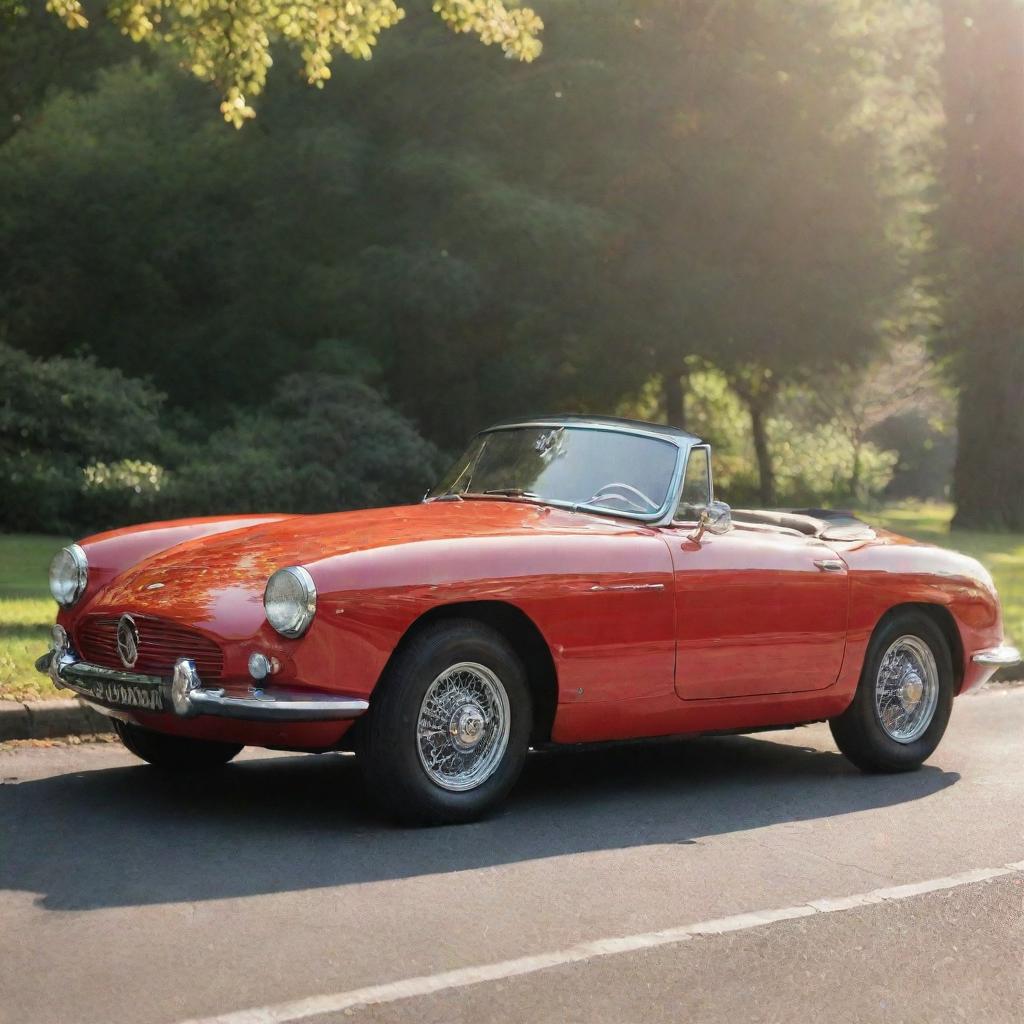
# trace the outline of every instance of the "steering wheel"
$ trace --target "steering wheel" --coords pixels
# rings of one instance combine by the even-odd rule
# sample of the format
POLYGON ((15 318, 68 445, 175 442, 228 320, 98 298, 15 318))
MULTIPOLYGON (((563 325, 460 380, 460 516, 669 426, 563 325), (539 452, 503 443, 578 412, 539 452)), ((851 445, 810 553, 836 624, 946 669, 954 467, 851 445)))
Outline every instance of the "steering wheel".
POLYGON ((601 500, 618 500, 627 505, 631 510, 643 513, 656 511, 661 506, 656 503, 648 496, 635 487, 624 482, 611 482, 600 487, 596 493, 589 499, 588 504, 592 504, 601 500), (630 493, 640 500, 644 504, 640 504, 631 498, 630 493), (614 493, 617 491, 623 491, 628 493, 614 493))

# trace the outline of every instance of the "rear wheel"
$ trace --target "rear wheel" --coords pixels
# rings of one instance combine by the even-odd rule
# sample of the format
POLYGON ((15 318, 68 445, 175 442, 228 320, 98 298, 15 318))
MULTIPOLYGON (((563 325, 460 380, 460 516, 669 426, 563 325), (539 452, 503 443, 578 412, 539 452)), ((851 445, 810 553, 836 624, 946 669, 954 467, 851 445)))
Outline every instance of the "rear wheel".
POLYGON ((917 769, 935 750, 947 727, 954 695, 952 660, 948 642, 934 621, 923 612, 907 609, 894 614, 877 629, 870 643, 858 688, 852 704, 842 715, 830 721, 831 732, 841 752, 865 772, 896 772, 917 769))
POLYGON ((136 756, 153 765, 163 769, 184 771, 212 768, 226 764, 243 749, 242 745, 232 744, 174 736, 156 732, 119 719, 113 719, 114 728, 125 747, 136 756))
POLYGON ((400 650, 378 686, 356 752, 366 782, 368 795, 392 816, 409 823, 433 824, 465 822, 480 817, 503 799, 518 778, 524 764, 532 723, 532 707, 525 671, 519 657, 499 632, 474 620, 448 620, 427 628, 400 650))

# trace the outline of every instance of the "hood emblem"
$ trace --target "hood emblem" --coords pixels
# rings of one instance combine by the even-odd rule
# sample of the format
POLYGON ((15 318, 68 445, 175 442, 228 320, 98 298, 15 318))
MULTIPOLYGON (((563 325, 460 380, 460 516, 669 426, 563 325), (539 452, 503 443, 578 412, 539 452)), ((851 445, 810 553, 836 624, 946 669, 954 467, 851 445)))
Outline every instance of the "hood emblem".
POLYGON ((119 657, 126 668, 133 668, 137 661, 139 650, 139 633, 136 624, 130 615, 126 614, 119 619, 117 630, 117 646, 119 657))
POLYGON ((166 585, 162 582, 154 582, 147 585, 143 588, 146 591, 152 591, 161 589, 166 585))

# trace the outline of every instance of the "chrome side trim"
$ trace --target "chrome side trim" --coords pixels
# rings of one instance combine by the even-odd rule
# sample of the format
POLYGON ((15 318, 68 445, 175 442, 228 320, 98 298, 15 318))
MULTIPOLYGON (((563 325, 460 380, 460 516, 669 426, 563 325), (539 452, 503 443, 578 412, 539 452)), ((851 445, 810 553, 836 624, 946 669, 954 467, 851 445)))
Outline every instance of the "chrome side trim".
POLYGON ((323 693, 276 688, 269 690, 251 688, 247 697, 230 695, 222 688, 204 688, 192 662, 181 658, 175 667, 175 677, 188 682, 189 686, 179 687, 178 701, 172 700, 172 680, 130 671, 117 670, 79 661, 68 646, 48 652, 35 662, 37 670, 50 675, 56 685, 72 689, 86 699, 103 707, 168 713, 172 711, 179 717, 203 715, 253 721, 302 722, 348 720, 364 714, 369 708, 368 700, 323 693))
POLYGON ((665 589, 665 585, 661 583, 652 583, 650 584, 596 584, 590 587, 591 592, 624 591, 660 591, 665 589))
POLYGON ((1021 653, 1015 646, 1003 644, 997 647, 983 650, 973 654, 971 659, 974 663, 999 667, 1009 667, 1019 664, 1022 659, 1021 653))

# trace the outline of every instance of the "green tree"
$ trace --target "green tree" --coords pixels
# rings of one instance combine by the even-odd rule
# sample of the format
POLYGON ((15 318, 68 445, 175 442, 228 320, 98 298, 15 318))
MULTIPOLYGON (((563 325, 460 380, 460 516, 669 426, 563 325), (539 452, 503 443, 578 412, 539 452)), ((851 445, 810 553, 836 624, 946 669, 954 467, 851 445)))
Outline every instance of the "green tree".
POLYGON ((951 357, 954 378, 959 390, 958 447, 954 474, 955 524, 976 529, 1024 530, 1024 310, 1024 77, 1024 7, 1016 0, 944 0, 946 137, 945 196, 938 219, 942 259, 940 283, 946 299, 938 346, 951 357))
MULTIPOLYGON (((837 362, 855 368, 889 332, 889 309, 908 268, 892 233, 892 208, 921 186, 912 176, 886 191, 878 127, 867 112, 893 78, 886 64, 869 94, 855 14, 876 0, 801 0, 783 9, 767 0, 699 0, 683 5, 662 0, 546 0, 545 60, 499 66, 485 48, 461 45, 427 9, 411 10, 404 31, 383 38, 372 62, 340 61, 330 88, 310 96, 295 75, 272 75, 251 131, 225 133, 207 116, 205 88, 153 51, 144 65, 117 67, 95 78, 92 90, 43 97, 34 115, 0 150, 0 326, 12 344, 46 356, 88 347, 100 363, 152 375, 177 419, 199 418, 206 433, 232 421, 235 406, 262 407, 284 376, 297 370, 361 375, 438 446, 454 447, 485 422, 540 410, 612 408, 662 382, 660 412, 684 421, 685 374, 694 364, 715 363, 744 395, 744 415, 760 460, 764 501, 770 501, 779 450, 770 425, 781 416, 777 398, 796 380, 824 380, 837 362)), ((277 64, 300 71, 301 59, 284 44, 273 50, 277 64)))
POLYGON ((27 124, 40 103, 59 89, 83 90, 92 87, 98 70, 126 61, 138 50, 110 24, 104 24, 85 36, 68 33, 42 6, 19 0, 0 0, 0 143, 27 124))
MULTIPOLYGON (((224 133, 205 116, 202 87, 167 68, 120 67, 100 75, 93 92, 50 97, 39 118, 4 145, 0 169, 0 324, 14 344, 45 356, 87 347, 102 363, 152 375, 171 402, 216 427, 237 403, 260 403, 283 375, 307 366, 324 339, 336 339, 374 369, 369 375, 431 439, 453 448, 488 419, 561 404, 600 377, 585 368, 600 357, 587 329, 608 217, 542 181, 526 182, 505 159, 505 151, 475 152, 457 138, 460 121, 485 136, 462 108, 464 66, 454 59, 435 72, 438 47, 473 64, 468 52, 431 22, 413 20, 411 39, 370 65, 353 63, 328 92, 311 99, 288 77, 272 82, 258 125, 251 132, 224 133)), ((601 381, 611 403, 619 385, 608 376, 601 381)))
POLYGON ((891 303, 900 278, 886 230, 888 212, 876 180, 877 141, 853 123, 858 97, 851 46, 832 34, 845 4, 700 1, 683 5, 654 0, 640 5, 551 3, 546 59, 526 83, 509 83, 506 88, 559 97, 558 105, 536 103, 532 128, 547 146, 544 169, 574 183, 574 194, 609 213, 615 235, 603 257, 606 278, 595 299, 602 316, 595 319, 606 350, 618 357, 620 386, 658 373, 663 383, 663 411, 670 422, 684 423, 685 370, 695 355, 722 368, 748 407, 765 504, 774 500, 774 470, 766 426, 782 384, 839 362, 858 363, 881 341, 877 322, 891 303))

